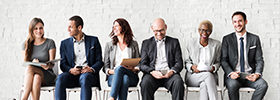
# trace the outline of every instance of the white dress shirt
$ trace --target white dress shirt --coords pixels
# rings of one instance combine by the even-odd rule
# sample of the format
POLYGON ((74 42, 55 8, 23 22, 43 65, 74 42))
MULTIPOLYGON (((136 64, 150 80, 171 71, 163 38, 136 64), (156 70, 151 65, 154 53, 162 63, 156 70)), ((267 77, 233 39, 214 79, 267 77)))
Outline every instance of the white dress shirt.
POLYGON ((209 45, 208 45, 204 47, 200 44, 199 49, 200 54, 199 52, 200 56, 199 54, 199 63, 200 63, 202 64, 198 64, 198 70, 203 71, 210 71, 212 68, 213 67, 209 64, 211 64, 210 59, 210 54, 209 45), (203 65, 205 66, 200 66, 203 65))
MULTIPOLYGON (((118 42, 116 46, 116 50, 115 53, 116 51, 115 55, 114 68, 112 69, 114 69, 121 64, 122 60, 126 58, 129 58, 128 51, 128 50, 132 48, 126 47, 125 47, 123 51, 121 49, 119 45, 119 44, 118 42)), ((111 75, 107 72, 111 69, 107 69, 105 72, 106 75, 111 75)))
POLYGON ((155 38, 155 40, 157 44, 157 53, 155 63, 155 70, 169 70, 168 64, 166 56, 165 44, 165 40, 166 38, 161 39, 163 40, 159 40, 155 38))
POLYGON ((119 45, 119 43, 117 43, 117 47, 116 51, 115 60, 114 65, 115 63, 114 68, 120 65, 123 59, 128 58, 129 58, 128 53, 128 49, 130 48, 126 47, 125 47, 123 51, 121 49, 119 45))
POLYGON ((244 50, 244 66, 245 70, 243 70, 247 73, 251 73, 252 71, 252 69, 249 65, 247 59, 247 52, 246 54, 247 50, 246 48, 247 42, 247 32, 244 32, 246 33, 242 36, 240 36, 236 33, 237 40, 238 54, 238 60, 237 64, 235 68, 235 71, 241 71, 240 68, 240 38, 243 37, 244 39, 243 38, 243 43, 244 45, 243 44, 244 48, 243 46, 244 50))
POLYGON ((85 41, 84 37, 85 37, 83 34, 83 38, 79 41, 77 41, 74 37, 73 40, 74 48, 75 62, 75 66, 84 66, 82 67, 87 66, 86 54, 85 47, 85 41))

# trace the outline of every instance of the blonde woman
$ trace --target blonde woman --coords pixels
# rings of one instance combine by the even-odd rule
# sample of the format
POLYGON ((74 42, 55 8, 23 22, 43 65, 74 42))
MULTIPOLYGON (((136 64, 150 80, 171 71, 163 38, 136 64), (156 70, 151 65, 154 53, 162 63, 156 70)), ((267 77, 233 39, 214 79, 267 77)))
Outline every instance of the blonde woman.
MULTIPOLYGON (((43 21, 39 18, 33 18, 29 25, 29 32, 27 40, 24 43, 22 48, 24 57, 24 61, 39 62, 44 62, 55 59, 56 49, 55 43, 52 39, 46 38, 44 36, 44 25, 43 21)), ((55 80, 56 76, 53 71, 52 69, 54 65, 53 63, 50 63, 46 65, 41 65, 41 67, 31 66, 33 65, 28 65, 26 68, 24 82, 24 92, 22 100, 27 100, 30 93, 33 100, 39 100, 40 96, 40 89, 42 85, 54 85, 55 80)))

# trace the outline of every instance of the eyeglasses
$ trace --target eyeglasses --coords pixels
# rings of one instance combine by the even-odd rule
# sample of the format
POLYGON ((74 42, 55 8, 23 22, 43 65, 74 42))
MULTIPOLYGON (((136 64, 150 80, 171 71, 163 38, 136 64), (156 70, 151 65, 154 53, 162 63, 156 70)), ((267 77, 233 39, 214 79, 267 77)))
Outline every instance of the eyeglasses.
POLYGON ((153 30, 154 33, 158 33, 158 32, 162 33, 166 30, 164 29, 160 29, 162 30, 153 30))
POLYGON ((202 32, 211 33, 211 30, 206 30, 198 28, 198 30, 202 32))

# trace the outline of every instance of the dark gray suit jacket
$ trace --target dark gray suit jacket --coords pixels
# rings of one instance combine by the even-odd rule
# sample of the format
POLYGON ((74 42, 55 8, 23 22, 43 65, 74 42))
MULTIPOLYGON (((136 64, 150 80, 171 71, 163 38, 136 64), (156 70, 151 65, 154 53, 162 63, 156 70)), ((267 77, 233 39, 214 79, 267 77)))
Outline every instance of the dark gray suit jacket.
MULTIPOLYGON (((155 62, 157 54, 157 45, 154 37, 150 37, 152 38, 147 39, 142 42, 141 54, 140 69, 144 74, 150 74, 151 71, 155 70, 155 62)), ((166 54, 168 65, 170 69, 176 71, 176 73, 180 73, 183 68, 182 54, 180 44, 178 40, 178 39, 167 36, 166 37, 165 42, 165 46, 166 54)))
MULTIPOLYGON (((235 68, 238 61, 238 49, 236 33, 234 32, 230 34, 223 37, 221 52, 222 52, 221 57, 221 65, 225 73, 225 77, 226 76, 230 73, 235 71, 235 68)), ((246 47, 246 51, 247 51, 245 56, 247 56, 247 60, 249 65, 252 69, 252 73, 258 73, 262 74, 264 66, 263 55, 262 51, 261 46, 260 40, 258 36, 247 32, 247 39, 246 43, 247 43, 246 47)))

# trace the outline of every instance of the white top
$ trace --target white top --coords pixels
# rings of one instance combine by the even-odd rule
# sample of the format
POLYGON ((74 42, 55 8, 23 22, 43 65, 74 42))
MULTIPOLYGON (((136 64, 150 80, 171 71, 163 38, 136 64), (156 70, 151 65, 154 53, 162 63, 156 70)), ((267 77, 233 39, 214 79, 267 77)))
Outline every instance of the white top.
POLYGON ((168 64, 166 56, 165 43, 165 38, 161 40, 157 40, 155 37, 155 40, 157 44, 157 54, 155 62, 155 70, 169 70, 168 64))
POLYGON ((86 54, 85 47, 85 38, 84 40, 85 35, 83 35, 83 38, 79 41, 77 41, 74 37, 73 39, 74 49, 75 61, 75 65, 78 66, 87 66, 86 54))
POLYGON ((117 47, 116 51, 115 60, 114 64, 115 64, 114 68, 120 65, 123 59, 125 58, 129 58, 128 51, 129 48, 127 47, 125 47, 123 51, 121 49, 119 45, 119 43, 117 43, 117 47))
POLYGON ((199 63, 197 69, 201 71, 210 71, 212 68, 210 64, 211 64, 210 61, 210 53, 209 46, 208 45, 204 47, 200 44, 199 49, 200 54, 199 52, 200 56, 199 54, 199 63))
MULTIPOLYGON (((243 40, 243 44, 244 48, 243 46, 244 50, 244 62, 245 66, 244 64, 245 72, 247 73, 251 73, 252 69, 249 65, 247 59, 247 54, 246 56, 247 49, 246 51, 247 39, 247 32, 245 32, 245 34, 241 37, 245 38, 243 40)), ((238 54, 238 60, 237 64, 235 68, 235 71, 241 71, 240 68, 240 40, 241 36, 240 36, 236 33, 237 40, 238 54)))

